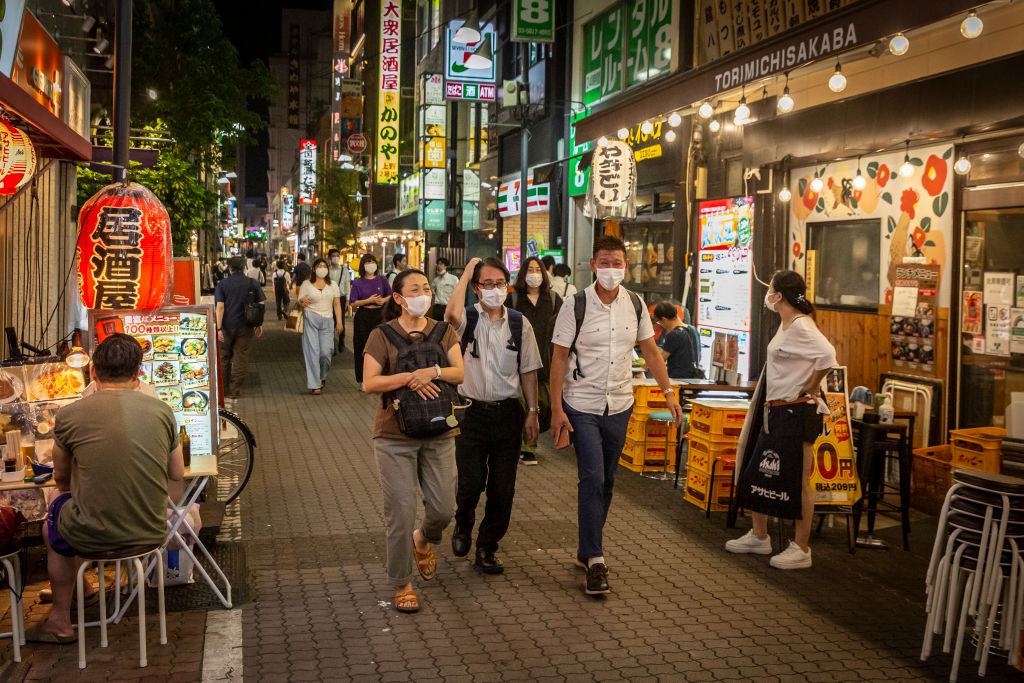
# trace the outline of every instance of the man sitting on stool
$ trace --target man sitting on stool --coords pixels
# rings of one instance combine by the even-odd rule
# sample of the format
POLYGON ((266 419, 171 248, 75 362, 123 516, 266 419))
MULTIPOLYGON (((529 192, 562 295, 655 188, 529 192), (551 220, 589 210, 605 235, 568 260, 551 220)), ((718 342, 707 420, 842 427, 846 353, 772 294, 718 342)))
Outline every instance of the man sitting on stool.
POLYGON ((54 601, 47 620, 26 633, 27 641, 58 644, 77 640, 70 619, 71 598, 76 575, 76 555, 144 545, 162 545, 166 537, 168 496, 179 501, 183 493, 184 462, 174 413, 162 400, 135 391, 143 351, 134 337, 114 333, 96 348, 89 371, 99 391, 61 409, 55 417, 53 454, 54 482, 61 493, 51 502, 43 531, 48 550, 47 563, 54 601))

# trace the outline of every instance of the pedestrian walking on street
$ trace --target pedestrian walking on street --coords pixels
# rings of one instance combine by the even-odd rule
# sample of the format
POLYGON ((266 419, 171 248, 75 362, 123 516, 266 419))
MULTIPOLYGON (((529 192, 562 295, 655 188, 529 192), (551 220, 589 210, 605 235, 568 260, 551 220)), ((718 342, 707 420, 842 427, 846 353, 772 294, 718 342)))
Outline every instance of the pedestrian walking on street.
POLYGON ((555 324, 551 373, 552 429, 557 444, 563 440, 563 430, 573 432, 578 469, 578 508, 579 542, 575 563, 587 571, 585 592, 592 595, 609 593, 609 586, 603 548, 603 529, 612 498, 614 480, 632 409, 632 350, 638 343, 644 359, 662 391, 678 426, 682 420, 682 410, 675 398, 662 358, 653 338, 653 327, 647 310, 639 296, 621 286, 628 264, 624 243, 616 237, 602 235, 595 242, 590 266, 598 281, 578 293, 561 309, 555 324))
POLYGON ((332 248, 328 253, 329 265, 329 279, 338 286, 340 293, 341 315, 340 321, 341 327, 335 348, 335 353, 343 351, 346 331, 345 319, 347 312, 348 297, 351 289, 351 279, 350 270, 347 263, 342 263, 340 251, 332 248))
MULTIPOLYGON (((563 303, 562 298, 550 288, 542 261, 536 257, 529 257, 518 272, 513 291, 508 296, 505 305, 521 313, 531 323, 538 341, 542 366, 537 375, 538 386, 537 401, 540 434, 550 428, 551 405, 549 380, 554 322, 563 303)), ((537 435, 532 437, 524 430, 521 442, 521 462, 525 465, 536 465, 537 435)))
POLYGON ((227 385, 226 393, 230 398, 239 396, 248 371, 248 360, 253 339, 262 336, 262 325, 252 326, 246 321, 246 304, 252 299, 257 303, 266 301, 264 292, 255 281, 245 275, 245 259, 241 256, 233 256, 229 262, 230 275, 216 285, 214 297, 216 304, 217 334, 220 350, 221 366, 227 385))
POLYGON ((487 574, 500 574, 504 571, 503 562, 494 555, 510 524, 522 432, 535 442, 538 434, 537 371, 543 366, 531 322, 521 312, 504 307, 509 274, 501 260, 491 257, 484 260, 476 258, 470 260, 449 301, 444 318, 457 328, 461 338, 465 376, 458 392, 471 400, 455 442, 458 477, 456 524, 452 539, 453 553, 460 558, 468 554, 479 499, 486 489, 485 513, 477 535, 475 565, 487 574), (466 293, 471 284, 480 302, 466 308, 466 293), (526 396, 527 410, 525 414, 520 398, 526 396))
POLYGON ((754 420, 763 420, 763 425, 747 438, 757 441, 744 455, 737 493, 739 501, 752 512, 753 528, 741 538, 728 541, 724 549, 733 553, 772 554, 772 545, 767 529, 768 516, 797 517, 795 538, 786 549, 770 559, 770 566, 780 569, 798 569, 812 567, 812 559, 809 541, 815 503, 810 483, 814 442, 822 431, 822 415, 829 411, 821 395, 820 382, 837 363, 834 347, 818 329, 813 319, 815 308, 806 297, 806 285, 802 276, 792 271, 780 271, 774 275, 764 301, 766 307, 780 316, 781 324, 767 348, 767 362, 755 396, 763 389, 764 411, 756 410, 752 402, 744 431, 752 431, 754 420), (753 489, 773 488, 769 494, 783 487, 790 502, 786 506, 774 496, 763 496, 753 489), (763 485, 754 481, 770 459, 773 470, 769 482, 763 485))
POLYGON ((375 256, 368 253, 363 255, 360 261, 358 272, 359 277, 352 283, 350 295, 350 305, 355 312, 353 320, 353 348, 355 379, 357 383, 362 383, 364 366, 363 355, 366 342, 371 332, 382 321, 382 307, 391 298, 392 290, 388 280, 379 274, 379 265, 375 256))
POLYGON ((552 270, 554 274, 551 279, 551 288, 556 293, 564 300, 566 300, 577 293, 577 288, 567 280, 571 275, 571 270, 569 266, 565 264, 555 264, 552 270))
POLYGON ((450 272, 450 261, 444 257, 439 257, 436 264, 435 275, 432 285, 432 289, 434 297, 433 316, 435 320, 444 320, 447 305, 459 281, 457 277, 450 272))
MULTIPOLYGON (((419 270, 407 270, 396 276, 394 292, 386 305, 385 322, 373 330, 365 346, 363 384, 364 392, 381 394, 373 429, 373 443, 383 495, 386 530, 386 564, 388 579, 396 589, 395 608, 403 612, 418 612, 419 602, 412 585, 414 563, 424 581, 436 576, 436 557, 431 546, 438 544, 455 510, 456 471, 454 438, 459 432, 454 428, 428 438, 406 436, 399 422, 392 393, 406 387, 424 400, 440 396, 442 384, 457 385, 464 380, 461 348, 455 329, 445 322, 438 322, 426 317, 431 308, 431 292, 427 276, 419 270), (435 364, 411 371, 398 372, 399 361, 433 356, 435 364), (425 512, 421 526, 415 527, 418 497, 423 499, 425 512), (401 350, 388 335, 401 339, 404 345, 401 350), (427 345, 440 335, 435 352, 427 345)), ((454 418, 447 424, 458 424, 454 418)))
POLYGON ((297 257, 298 261, 294 268, 292 273, 293 279, 293 284, 296 289, 296 294, 304 281, 309 280, 312 276, 312 268, 306 263, 307 257, 305 252, 299 252, 297 257))
POLYGON ((392 258, 392 267, 387 276, 388 283, 393 285, 393 282, 397 275, 409 268, 407 255, 404 253, 395 253, 392 258))
POLYGON ((304 282, 300 287, 299 300, 303 307, 304 319, 302 345, 307 377, 307 388, 315 395, 320 395, 322 388, 326 383, 327 374, 331 366, 334 349, 334 337, 342 327, 340 289, 331 281, 327 260, 320 258, 313 262, 313 278, 304 282))
POLYGON ((286 268, 283 260, 279 260, 273 275, 273 280, 276 303, 277 316, 278 320, 286 319, 288 314, 288 306, 290 302, 289 289, 291 285, 291 277, 286 268))

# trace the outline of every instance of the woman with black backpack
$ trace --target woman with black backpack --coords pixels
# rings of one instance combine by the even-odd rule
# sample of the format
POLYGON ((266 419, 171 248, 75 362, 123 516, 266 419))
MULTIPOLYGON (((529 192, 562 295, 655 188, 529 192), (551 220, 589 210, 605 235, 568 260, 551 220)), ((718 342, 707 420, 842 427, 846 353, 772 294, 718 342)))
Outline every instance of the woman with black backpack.
POLYGON ((363 358, 363 391, 383 395, 375 416, 373 441, 383 495, 387 533, 387 574, 396 589, 395 608, 403 612, 419 611, 419 602, 412 586, 413 562, 424 580, 433 579, 436 573, 436 558, 431 546, 439 542, 455 511, 456 471, 454 437, 458 434, 455 387, 463 381, 462 351, 456 330, 447 323, 426 318, 433 302, 429 282, 423 271, 409 269, 396 275, 392 295, 383 308, 384 321, 368 335, 363 358), (417 487, 422 491, 425 513, 421 526, 415 527, 417 487), (451 404, 451 409, 436 410, 439 404, 451 404))

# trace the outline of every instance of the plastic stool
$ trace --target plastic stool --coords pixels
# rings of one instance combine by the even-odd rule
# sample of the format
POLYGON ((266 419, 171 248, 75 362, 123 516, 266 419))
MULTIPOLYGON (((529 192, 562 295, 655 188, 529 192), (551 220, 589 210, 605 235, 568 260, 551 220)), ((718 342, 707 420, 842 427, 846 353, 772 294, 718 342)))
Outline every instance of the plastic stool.
POLYGON ((0 557, 0 561, 7 577, 10 599, 10 607, 12 628, 11 635, 13 644, 14 662, 21 662, 21 646, 26 644, 22 596, 22 587, 19 552, 17 550, 0 557))
MULTIPOLYGON (((653 421, 666 423, 665 446, 664 465, 663 463, 662 477, 666 476, 669 458, 670 431, 676 419, 670 410, 659 410, 649 413, 647 423, 653 421)), ((640 474, 643 475, 644 469, 646 464, 647 442, 647 435, 645 426, 644 451, 641 464, 640 474)))
MULTIPOLYGON (((164 573, 161 546, 153 545, 144 545, 117 549, 101 552, 80 554, 83 562, 77 573, 78 633, 79 669, 86 668, 85 648, 85 617, 84 574, 88 566, 93 562, 98 563, 99 597, 101 647, 108 647, 104 564, 114 561, 116 570, 119 576, 121 562, 129 562, 129 567, 134 566, 134 572, 138 597, 139 617, 140 667, 147 667, 145 617, 145 573, 142 560, 152 555, 156 558, 159 621, 160 629, 160 644, 167 644, 166 629, 164 587, 164 573)), ((119 604, 120 596, 120 585, 114 588, 119 604)))

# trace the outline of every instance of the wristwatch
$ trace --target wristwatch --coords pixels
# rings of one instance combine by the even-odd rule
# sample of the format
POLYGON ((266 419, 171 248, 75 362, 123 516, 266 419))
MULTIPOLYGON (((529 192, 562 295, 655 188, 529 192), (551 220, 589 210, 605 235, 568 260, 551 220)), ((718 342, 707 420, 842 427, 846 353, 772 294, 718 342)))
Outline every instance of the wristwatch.
POLYGON ((674 396, 674 389, 670 388, 666 389, 662 390, 663 395, 667 396, 671 395, 674 396))
POLYGON ((436 379, 440 379, 441 377, 441 370, 439 365, 435 363, 434 367, 436 374, 436 379))
POLYGON ((539 412, 539 408, 537 407, 529 407, 528 410, 530 412, 539 412))

